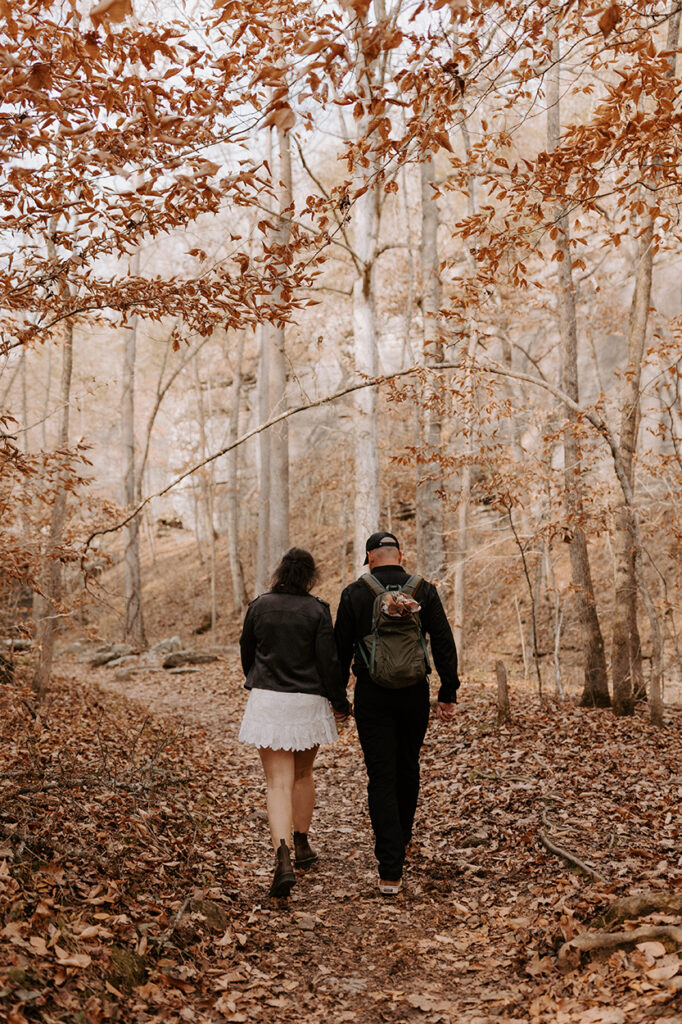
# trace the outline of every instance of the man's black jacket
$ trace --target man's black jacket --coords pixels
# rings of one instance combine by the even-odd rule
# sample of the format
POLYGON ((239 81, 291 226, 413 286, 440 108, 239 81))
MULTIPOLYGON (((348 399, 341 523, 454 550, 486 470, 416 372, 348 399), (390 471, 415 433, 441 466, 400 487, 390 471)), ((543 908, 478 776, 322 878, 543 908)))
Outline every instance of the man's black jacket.
MULTIPOLYGON (((359 579, 345 588, 341 596, 334 629, 343 680, 347 681, 351 663, 354 659, 353 670, 359 683, 372 685, 367 668, 362 658, 357 655, 356 644, 371 632, 374 597, 367 585, 359 579)), ((435 586, 424 579, 415 597, 421 606, 420 616, 422 632, 430 638, 433 661, 441 681, 438 700, 444 703, 456 702, 456 691, 459 686, 456 648, 451 628, 435 586)), ((409 578, 409 574, 399 565, 387 565, 375 568, 373 574, 382 586, 393 585, 403 585, 409 578)))
POLYGON ((245 687, 288 693, 316 694, 326 697, 337 711, 345 712, 349 706, 336 652, 330 611, 328 604, 313 596, 269 592, 255 599, 248 607, 240 640, 242 666, 246 677, 245 687))

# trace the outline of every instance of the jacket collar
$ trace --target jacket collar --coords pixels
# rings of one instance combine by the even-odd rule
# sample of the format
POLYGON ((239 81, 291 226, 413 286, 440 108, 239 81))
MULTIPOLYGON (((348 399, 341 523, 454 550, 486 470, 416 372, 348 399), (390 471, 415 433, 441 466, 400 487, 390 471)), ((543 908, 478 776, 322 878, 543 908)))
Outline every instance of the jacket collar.
POLYGON ((371 574, 375 576, 381 581, 385 579, 389 580, 408 576, 408 574, 402 565, 398 564, 386 565, 375 568, 371 574))

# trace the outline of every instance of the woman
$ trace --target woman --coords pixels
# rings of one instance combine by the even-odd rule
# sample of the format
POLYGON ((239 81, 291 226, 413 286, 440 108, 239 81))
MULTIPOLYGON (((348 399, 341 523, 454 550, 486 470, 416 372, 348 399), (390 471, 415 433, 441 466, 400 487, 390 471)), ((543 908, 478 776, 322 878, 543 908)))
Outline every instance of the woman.
POLYGON ((338 736, 335 722, 347 719, 351 710, 341 678, 329 606, 309 593, 318 576, 314 560, 310 552, 294 547, 284 555, 274 574, 270 591, 249 604, 240 641, 242 665, 250 692, 238 739, 257 746, 266 777, 268 818, 275 854, 275 872, 269 896, 287 896, 295 882, 289 845, 293 829, 296 867, 306 867, 318 858, 307 841, 315 800, 313 765, 320 742, 334 742, 338 736))

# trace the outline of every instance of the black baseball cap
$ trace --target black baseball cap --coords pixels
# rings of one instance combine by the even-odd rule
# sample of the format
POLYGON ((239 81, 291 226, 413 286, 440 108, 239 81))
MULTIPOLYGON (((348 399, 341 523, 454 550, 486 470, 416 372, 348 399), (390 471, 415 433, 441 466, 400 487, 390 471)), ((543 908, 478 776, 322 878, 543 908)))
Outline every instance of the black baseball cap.
POLYGON ((371 535, 366 542, 366 556, 363 564, 368 564, 368 553, 379 548, 390 547, 395 547, 400 550, 399 542, 393 534, 388 532, 376 532, 371 535))

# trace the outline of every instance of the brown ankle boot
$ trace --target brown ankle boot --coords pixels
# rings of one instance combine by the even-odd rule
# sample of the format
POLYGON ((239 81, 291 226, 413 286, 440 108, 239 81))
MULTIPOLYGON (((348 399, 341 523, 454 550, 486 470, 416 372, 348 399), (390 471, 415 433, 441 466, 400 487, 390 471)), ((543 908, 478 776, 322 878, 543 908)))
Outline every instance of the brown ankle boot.
POLYGON ((295 866, 298 868, 304 868, 309 866, 318 859, 318 855, 313 851, 309 844, 307 833, 302 833, 294 831, 294 838, 295 866))
POLYGON ((287 897, 296 880, 295 875, 291 861, 290 851, 285 840, 281 839, 279 847, 276 852, 276 866, 272 884, 269 892, 269 896, 274 897, 287 897))

